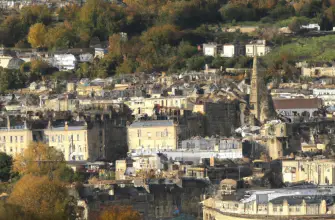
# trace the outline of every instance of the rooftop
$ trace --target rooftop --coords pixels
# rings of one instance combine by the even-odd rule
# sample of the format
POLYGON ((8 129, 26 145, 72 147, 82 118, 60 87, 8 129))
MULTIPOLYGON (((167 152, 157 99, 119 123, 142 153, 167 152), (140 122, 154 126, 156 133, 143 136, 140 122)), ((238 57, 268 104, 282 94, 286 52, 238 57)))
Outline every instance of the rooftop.
POLYGON ((293 99, 274 99, 273 101, 275 109, 302 109, 317 108, 321 107, 322 102, 321 99, 317 98, 308 99, 302 98, 297 98, 293 99))
POLYGON ((157 127, 170 126, 174 126, 174 124, 172 120, 153 120, 151 121, 139 121, 132 123, 129 127, 135 128, 140 127, 157 127))

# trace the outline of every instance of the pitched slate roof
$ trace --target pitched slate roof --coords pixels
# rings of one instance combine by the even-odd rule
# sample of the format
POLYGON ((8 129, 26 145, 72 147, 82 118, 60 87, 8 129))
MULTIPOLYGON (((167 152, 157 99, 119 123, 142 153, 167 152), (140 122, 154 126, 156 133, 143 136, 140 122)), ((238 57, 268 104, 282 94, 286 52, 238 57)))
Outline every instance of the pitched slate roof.
POLYGON ((322 103, 322 100, 318 98, 307 99, 303 98, 296 98, 294 99, 274 99, 273 101, 275 109, 313 109, 320 108, 322 103))

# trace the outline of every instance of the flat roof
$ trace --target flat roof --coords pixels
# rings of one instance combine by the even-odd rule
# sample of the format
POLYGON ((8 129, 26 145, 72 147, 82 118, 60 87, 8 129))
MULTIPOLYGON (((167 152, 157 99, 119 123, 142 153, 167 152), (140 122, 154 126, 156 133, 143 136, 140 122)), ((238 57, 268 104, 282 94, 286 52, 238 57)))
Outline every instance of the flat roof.
POLYGON ((134 128, 139 127, 155 127, 170 126, 174 126, 174 124, 172 120, 151 120, 149 121, 138 121, 131 124, 130 127, 134 128))

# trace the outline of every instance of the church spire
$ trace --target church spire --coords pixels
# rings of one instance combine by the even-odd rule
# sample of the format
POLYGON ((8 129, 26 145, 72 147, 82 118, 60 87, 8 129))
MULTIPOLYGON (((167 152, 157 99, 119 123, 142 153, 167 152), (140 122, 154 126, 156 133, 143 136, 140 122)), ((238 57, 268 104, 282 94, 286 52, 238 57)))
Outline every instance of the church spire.
POLYGON ((251 86, 250 99, 249 104, 250 102, 250 108, 251 112, 258 121, 260 117, 260 93, 258 72, 257 57, 258 56, 254 56, 253 63, 253 67, 251 79, 251 86))
POLYGON ((258 64, 257 55, 255 55, 253 59, 253 67, 252 74, 252 78, 257 78, 258 74, 258 64))

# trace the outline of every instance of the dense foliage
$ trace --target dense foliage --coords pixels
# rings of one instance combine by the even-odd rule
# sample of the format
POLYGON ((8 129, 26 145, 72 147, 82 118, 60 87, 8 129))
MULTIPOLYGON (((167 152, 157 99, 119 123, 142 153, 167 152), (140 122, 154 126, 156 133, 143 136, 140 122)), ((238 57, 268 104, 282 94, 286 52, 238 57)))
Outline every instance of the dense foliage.
POLYGON ((52 73, 56 79, 67 79, 75 77, 105 77, 116 74, 130 73, 138 71, 150 72, 155 71, 180 72, 186 70, 199 70, 204 68, 205 64, 214 67, 250 67, 250 62, 244 58, 223 59, 217 58, 213 59, 203 57, 196 46, 206 42, 214 41, 220 43, 237 42, 250 40, 251 36, 237 32, 233 33, 221 31, 227 28, 236 25, 250 24, 260 26, 259 31, 253 33, 254 37, 271 40, 277 48, 291 40, 279 34, 277 28, 287 26, 295 33, 300 33, 302 24, 313 23, 319 23, 324 30, 332 29, 335 19, 335 0, 298 0, 294 1, 276 0, 183 0, 179 1, 157 0, 124 0, 122 4, 101 0, 88 0, 82 7, 73 4, 61 8, 53 9, 38 5, 27 6, 5 18, 0 25, 0 44, 9 47, 19 47, 46 48, 51 51, 61 49, 87 47, 97 41, 109 41, 109 54, 102 59, 95 60, 90 64, 80 64, 76 71, 64 72, 58 72, 42 63, 32 63, 24 64, 20 71, 14 71, 8 72, 1 69, 0 92, 19 87, 28 82, 48 76, 52 73), (128 33, 126 37, 119 33, 128 33), (11 80, 15 78, 20 80, 11 80))
POLYGON ((99 217, 99 220, 141 220, 142 218, 139 212, 132 209, 132 207, 128 206, 111 206, 102 212, 99 217))
POLYGON ((9 193, 9 197, 6 201, 0 202, 0 219, 30 219, 39 220, 75 219, 77 208, 75 197, 70 196, 68 185, 76 181, 83 182, 84 180, 82 175, 78 173, 74 173, 72 169, 66 166, 62 153, 42 143, 32 143, 24 152, 23 154, 19 154, 14 157, 14 162, 12 165, 12 158, 4 153, 0 153, 0 173, 2 180, 9 177, 11 173, 19 175, 11 179, 10 186, 5 190, 0 191, 9 193))

